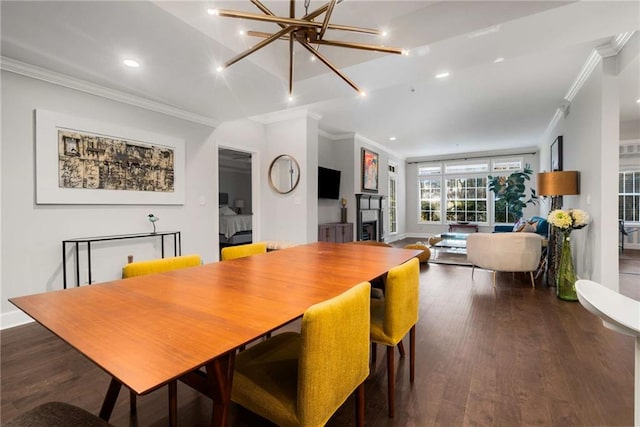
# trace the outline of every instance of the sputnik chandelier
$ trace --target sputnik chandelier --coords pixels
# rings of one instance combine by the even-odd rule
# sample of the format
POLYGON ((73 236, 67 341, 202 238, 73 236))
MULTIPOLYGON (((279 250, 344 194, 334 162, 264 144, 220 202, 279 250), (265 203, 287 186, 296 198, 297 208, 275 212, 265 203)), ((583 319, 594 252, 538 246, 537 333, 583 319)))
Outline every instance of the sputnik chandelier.
POLYGON ((220 9, 210 10, 209 14, 227 17, 238 18, 266 22, 271 22, 279 25, 280 30, 272 34, 258 31, 247 31, 246 35, 262 38, 260 42, 247 50, 237 55, 218 67, 217 71, 222 71, 242 59, 277 40, 286 40, 289 44, 289 97, 293 95, 293 78, 294 42, 298 43, 310 52, 360 94, 364 95, 363 91, 336 67, 319 51, 319 46, 324 45, 397 54, 406 54, 405 50, 398 48, 343 41, 334 41, 325 39, 326 30, 336 30, 378 35, 383 33, 378 30, 329 23, 335 5, 343 0, 332 0, 312 12, 307 11, 311 0, 305 0, 305 14, 300 18, 295 18, 295 0, 290 0, 289 17, 281 17, 277 16, 258 0, 249 0, 264 14, 220 9), (324 14, 323 20, 314 21, 324 14))

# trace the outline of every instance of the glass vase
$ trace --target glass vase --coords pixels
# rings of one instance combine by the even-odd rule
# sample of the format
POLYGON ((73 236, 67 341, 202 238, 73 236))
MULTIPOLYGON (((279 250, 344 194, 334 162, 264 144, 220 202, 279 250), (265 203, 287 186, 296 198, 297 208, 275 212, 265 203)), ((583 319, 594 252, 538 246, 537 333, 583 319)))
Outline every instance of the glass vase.
POLYGON ((568 234, 564 234, 562 243, 561 256, 556 276, 556 280, 557 286, 556 290, 558 298, 568 301, 577 301, 577 296, 575 288, 575 283, 577 279, 571 252, 570 238, 568 234))

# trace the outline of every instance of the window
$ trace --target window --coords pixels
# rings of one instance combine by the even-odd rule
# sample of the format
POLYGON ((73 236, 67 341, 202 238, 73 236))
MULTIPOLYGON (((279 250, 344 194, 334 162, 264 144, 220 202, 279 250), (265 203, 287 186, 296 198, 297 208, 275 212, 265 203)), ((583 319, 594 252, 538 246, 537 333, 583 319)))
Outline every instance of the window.
POLYGON ((627 172, 619 172, 619 219, 628 222, 640 222, 640 171, 631 171, 627 172))
POLYGON ((487 223, 487 176, 481 177, 470 177, 448 178, 445 180, 446 192, 446 221, 470 222, 487 223))
POLYGON ((397 228, 398 226, 397 219, 397 182, 396 165, 392 164, 389 164, 389 226, 389 230, 390 234, 394 234, 398 232, 397 228))
POLYGON ((427 178, 421 177, 419 181, 419 193, 420 203, 419 222, 441 222, 441 197, 442 199, 441 184, 442 181, 440 177, 433 177, 427 178))
POLYGON ((524 158, 518 156, 493 159, 489 158, 483 159, 458 160, 450 162, 446 161, 418 164, 417 168, 419 185, 419 223, 470 222, 485 224, 504 223, 513 223, 516 219, 513 214, 509 212, 504 200, 496 201, 487 189, 488 175, 494 173, 498 175, 503 175, 524 169, 524 158))

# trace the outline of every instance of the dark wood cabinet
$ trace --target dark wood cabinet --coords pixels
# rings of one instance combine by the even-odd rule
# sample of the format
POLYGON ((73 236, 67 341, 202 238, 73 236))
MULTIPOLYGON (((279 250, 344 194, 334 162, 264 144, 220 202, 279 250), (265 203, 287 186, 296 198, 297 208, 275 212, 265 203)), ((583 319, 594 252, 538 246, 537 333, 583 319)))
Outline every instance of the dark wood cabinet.
POLYGON ((318 241, 341 243, 353 241, 353 223, 326 223, 324 224, 319 224, 318 229, 318 241))

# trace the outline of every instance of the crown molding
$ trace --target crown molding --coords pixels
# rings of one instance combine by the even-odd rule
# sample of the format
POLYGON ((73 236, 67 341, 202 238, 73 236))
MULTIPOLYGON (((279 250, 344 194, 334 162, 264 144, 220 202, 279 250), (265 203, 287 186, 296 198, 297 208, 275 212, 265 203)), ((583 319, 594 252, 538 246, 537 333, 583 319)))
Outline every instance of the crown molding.
POLYGON ((617 55, 623 48, 633 35, 635 31, 618 34, 609 43, 597 47, 592 50, 564 97, 564 102, 557 108, 544 133, 545 140, 549 136, 550 132, 554 129, 562 117, 568 115, 570 104, 601 60, 604 58, 617 55))
POLYGON ((157 102, 92 83, 46 69, 9 58, 0 55, 0 69, 17 74, 76 90, 104 98, 141 108, 174 117, 188 121, 212 127, 219 127, 220 121, 215 119, 190 112, 172 106, 157 102))

